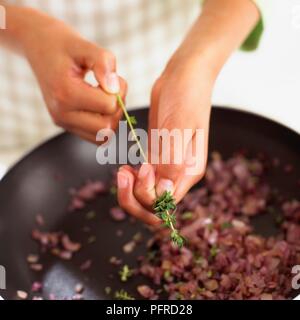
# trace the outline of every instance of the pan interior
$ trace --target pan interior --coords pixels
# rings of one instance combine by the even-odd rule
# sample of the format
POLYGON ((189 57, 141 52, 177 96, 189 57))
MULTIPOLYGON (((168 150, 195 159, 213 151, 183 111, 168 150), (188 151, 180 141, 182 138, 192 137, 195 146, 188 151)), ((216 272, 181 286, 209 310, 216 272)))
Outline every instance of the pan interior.
MULTIPOLYGON (((113 170, 118 166, 110 165, 99 165, 96 161, 96 147, 69 134, 65 133, 54 138, 36 149, 12 168, 0 183, 0 264, 6 268, 7 278, 7 289, 0 292, 5 299, 15 299, 17 290, 29 291, 33 281, 43 281, 45 298, 52 292, 58 298, 74 296, 74 288, 77 283, 83 283, 85 287, 85 299, 108 299, 105 288, 110 287, 112 291, 123 289, 136 296, 136 286, 147 282, 139 276, 123 284, 118 277, 118 267, 114 267, 108 262, 111 256, 120 257, 125 265, 135 266, 137 256, 146 252, 145 244, 140 245, 132 254, 124 254, 122 248, 137 232, 142 232, 145 238, 150 237, 147 230, 140 222, 133 222, 129 219, 117 223, 113 221, 108 213, 110 207, 117 205, 116 199, 113 194, 102 196, 90 203, 85 209, 70 214, 66 209, 70 199, 69 188, 78 187, 87 180, 100 180, 110 184, 113 170), (46 222, 45 230, 64 230, 73 239, 87 244, 89 236, 82 229, 87 225, 97 240, 92 244, 87 245, 70 261, 62 261, 46 255, 43 258, 44 269, 38 273, 31 271, 26 262, 26 258, 29 253, 38 253, 38 246, 31 240, 30 233, 36 225, 35 218, 37 214, 42 214, 46 222), (80 271, 79 266, 88 259, 92 260, 91 268, 85 272, 80 271), (96 214, 95 219, 88 221, 86 214, 93 210, 96 214), (118 230, 122 230, 123 236, 117 236, 118 230)), ((280 170, 268 178, 271 185, 276 188, 281 196, 289 198, 299 198, 300 158, 299 150, 300 138, 296 133, 269 120, 248 113, 222 108, 213 108, 211 121, 210 144, 210 151, 219 151, 225 158, 231 156, 236 150, 246 149, 253 155, 263 152, 270 158, 279 158, 282 163, 291 164, 295 168, 293 174, 289 175, 280 170)), ((276 232, 273 214, 265 214, 254 219, 253 223, 258 233, 268 236, 276 232)), ((147 128, 147 108, 132 112, 136 117, 141 128, 147 128)))

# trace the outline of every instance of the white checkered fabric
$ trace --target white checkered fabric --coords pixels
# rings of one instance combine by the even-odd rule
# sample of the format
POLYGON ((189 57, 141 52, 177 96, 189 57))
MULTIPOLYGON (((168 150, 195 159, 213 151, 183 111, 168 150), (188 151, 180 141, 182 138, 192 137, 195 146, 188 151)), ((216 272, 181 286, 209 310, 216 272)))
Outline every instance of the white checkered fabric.
MULTIPOLYGON (((34 7, 62 20, 71 25, 86 38, 114 52, 117 57, 119 73, 129 82, 129 94, 127 100, 129 107, 148 105, 152 83, 160 73, 171 54, 178 45, 194 19, 199 13, 200 7, 199 0, 81 0, 10 0, 12 4, 34 7)), ((0 162, 5 162, 5 154, 12 152, 18 156, 23 151, 53 134, 58 130, 52 123, 45 107, 36 81, 26 61, 0 48, 0 162)))

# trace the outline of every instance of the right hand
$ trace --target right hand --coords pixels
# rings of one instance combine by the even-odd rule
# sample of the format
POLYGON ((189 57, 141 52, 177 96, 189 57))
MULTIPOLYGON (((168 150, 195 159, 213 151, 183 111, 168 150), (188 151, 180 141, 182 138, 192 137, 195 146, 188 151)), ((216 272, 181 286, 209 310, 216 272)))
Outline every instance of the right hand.
MULTIPOLYGON (((151 130, 155 129, 171 131, 175 129, 184 135, 185 128, 191 130, 192 134, 189 140, 185 140, 186 145, 179 141, 172 140, 169 146, 164 148, 161 143, 158 149, 160 162, 165 155, 165 159, 173 159, 168 163, 161 163, 156 164, 144 163, 138 171, 129 166, 124 166, 119 169, 118 176, 118 199, 120 204, 127 212, 151 225, 156 225, 162 222, 151 212, 155 200, 166 191, 170 192, 178 204, 188 191, 204 176, 207 159, 209 124, 211 105, 211 96, 216 76, 212 71, 213 66, 207 62, 205 57, 198 55, 196 59, 192 56, 184 54, 178 51, 172 58, 161 76, 156 82, 152 91, 148 130, 148 137, 152 137, 151 130), (196 131, 202 129, 202 139, 198 141, 196 131), (179 156, 179 161, 176 165, 174 161, 175 155, 179 156), (189 173, 192 167, 194 172, 189 173), (193 162, 194 166, 190 166, 193 162)), ((148 155, 154 153, 149 142, 148 155)))
POLYGON ((127 87, 126 82, 116 74, 116 59, 112 53, 82 38, 71 29, 61 22, 34 11, 27 32, 22 35, 23 50, 30 63, 37 78, 50 114, 55 124, 85 139, 95 143, 97 132, 101 129, 111 129, 115 130, 123 113, 118 106, 115 94, 120 93, 125 100, 127 87), (85 73, 92 70, 99 84, 98 88, 94 87, 84 81, 85 73))

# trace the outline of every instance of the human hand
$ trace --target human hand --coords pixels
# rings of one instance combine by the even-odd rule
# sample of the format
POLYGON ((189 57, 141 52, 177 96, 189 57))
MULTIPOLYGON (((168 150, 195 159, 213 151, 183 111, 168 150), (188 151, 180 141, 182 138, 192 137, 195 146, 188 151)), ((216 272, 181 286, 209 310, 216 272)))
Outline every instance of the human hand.
MULTIPOLYGON (((165 191, 171 191, 177 203, 181 200, 191 187, 203 177, 206 165, 211 97, 212 89, 215 77, 206 65, 191 59, 184 62, 184 57, 181 55, 173 57, 162 75, 153 86, 149 120, 149 138, 153 129, 166 129, 170 132, 174 129, 178 130, 183 137, 185 129, 191 130, 192 134, 184 145, 173 140, 168 148, 160 148, 158 156, 160 164, 143 164, 138 172, 129 166, 122 166, 118 173, 118 197, 120 205, 130 213, 148 224, 159 224, 160 220, 150 211, 157 196, 161 195, 165 191), (187 174, 189 168, 195 163, 195 159, 199 160, 193 174, 187 174), (166 153, 170 153, 170 163, 165 164, 161 161, 166 153), (202 140, 197 142, 196 131, 201 128, 202 140), (202 148, 196 148, 196 143, 202 143, 202 148), (180 158, 179 162, 174 161, 176 156, 180 158)), ((149 149, 149 156, 153 154, 150 138, 149 149)))
MULTIPOLYGON (((151 207, 158 195, 167 190, 171 191, 176 201, 180 201, 189 189, 203 176, 207 157, 207 146, 212 88, 217 77, 224 64, 232 53, 239 47, 259 20, 259 12, 253 1, 228 0, 226 1, 210 0, 205 2, 202 12, 179 48, 175 53, 161 76, 153 88, 149 122, 149 129, 167 129, 171 130, 176 128, 180 131, 190 128, 194 134, 197 129, 202 129, 204 134, 202 154, 194 155, 202 158, 201 165, 197 166, 194 175, 186 174, 187 164, 192 156, 192 152, 187 153, 180 143, 171 144, 169 150, 159 150, 160 161, 165 152, 181 156, 183 161, 179 164, 161 164, 157 165, 143 164, 138 172, 128 166, 120 168, 118 175, 118 196, 120 205, 130 213, 150 224, 159 224, 160 220, 152 213, 151 207)), ((191 150, 196 144, 195 135, 188 141, 187 149, 191 150)))
POLYGON ((116 74, 116 59, 112 53, 84 39, 63 23, 49 17, 35 13, 26 31, 22 38, 24 52, 30 63, 39 83, 46 104, 53 121, 59 126, 85 139, 95 143, 97 132, 101 129, 116 129, 122 112, 118 107, 115 93, 120 93, 125 100, 127 86, 125 81, 116 74), (100 86, 95 87, 85 82, 84 77, 89 70, 93 71, 100 86), (32 23, 34 27, 34 32, 29 31, 32 23))

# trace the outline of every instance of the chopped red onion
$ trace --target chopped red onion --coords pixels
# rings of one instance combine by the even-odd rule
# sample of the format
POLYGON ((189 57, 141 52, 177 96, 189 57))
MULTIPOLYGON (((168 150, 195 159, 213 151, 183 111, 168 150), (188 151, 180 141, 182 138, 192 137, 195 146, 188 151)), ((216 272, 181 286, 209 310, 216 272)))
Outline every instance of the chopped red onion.
POLYGON ((118 221, 122 221, 126 219, 126 213, 119 207, 114 207, 110 209, 110 214, 113 219, 113 220, 118 221))
POLYGON ((18 298, 22 300, 24 300, 28 298, 28 293, 24 291, 20 290, 18 290, 17 293, 18 298))
MULTIPOLYGON (((203 185, 200 189, 190 192, 177 207, 177 225, 181 232, 187 239, 187 245, 181 249, 174 247, 170 242, 168 233, 159 229, 148 243, 148 256, 138 258, 140 263, 139 273, 147 277, 167 293, 169 299, 255 299, 268 300, 288 298, 291 292, 292 267, 300 262, 300 202, 296 200, 283 202, 281 213, 284 221, 281 225, 277 236, 269 237, 264 237, 254 234, 249 217, 254 216, 267 212, 268 208, 276 205, 270 187, 266 182, 264 160, 250 159, 238 155, 224 162, 219 154, 215 154, 213 159, 208 166, 205 180, 203 185), (191 219, 186 219, 184 213, 191 212, 191 219)), ((138 291, 145 298, 152 299, 152 293, 148 294, 150 288, 142 286, 138 291)))

